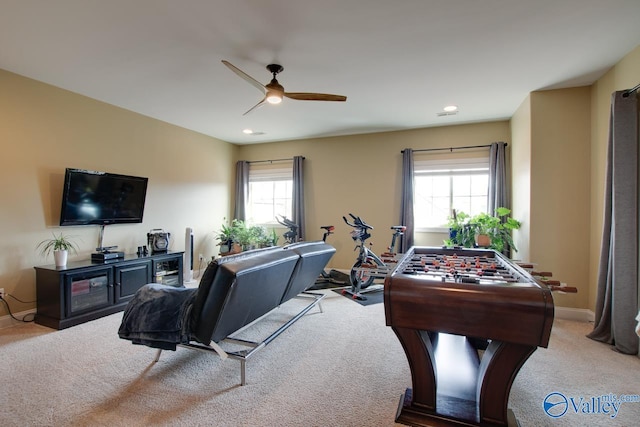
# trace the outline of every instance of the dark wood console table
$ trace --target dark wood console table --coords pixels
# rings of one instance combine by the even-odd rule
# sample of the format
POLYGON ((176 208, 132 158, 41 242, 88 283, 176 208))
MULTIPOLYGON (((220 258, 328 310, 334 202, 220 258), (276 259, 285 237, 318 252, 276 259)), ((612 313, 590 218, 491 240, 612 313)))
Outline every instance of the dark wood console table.
POLYGON ((183 252, 166 252, 145 256, 127 255, 123 258, 98 263, 87 260, 69 262, 64 268, 51 265, 35 267, 36 275, 37 310, 34 322, 56 329, 63 329, 123 310, 128 302, 139 288, 148 283, 162 283, 179 287, 183 287, 183 252))
POLYGON ((536 281, 529 273, 495 251, 485 250, 412 247, 400 260, 394 271, 385 278, 384 298, 386 322, 394 331, 401 343, 408 359, 412 377, 412 387, 402 395, 396 417, 397 422, 414 426, 504 426, 519 425, 507 405, 511 386, 519 370, 538 346, 547 347, 553 322, 554 308, 550 290, 536 281))

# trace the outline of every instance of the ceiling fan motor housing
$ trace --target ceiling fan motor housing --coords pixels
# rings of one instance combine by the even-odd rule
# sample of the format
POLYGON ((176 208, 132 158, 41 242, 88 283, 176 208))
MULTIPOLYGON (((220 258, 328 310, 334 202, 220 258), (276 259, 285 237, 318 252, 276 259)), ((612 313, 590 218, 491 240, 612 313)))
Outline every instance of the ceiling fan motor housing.
POLYGON ((281 65, 277 64, 270 64, 265 67, 274 75, 274 79, 275 77, 275 75, 283 71, 284 69, 281 65))

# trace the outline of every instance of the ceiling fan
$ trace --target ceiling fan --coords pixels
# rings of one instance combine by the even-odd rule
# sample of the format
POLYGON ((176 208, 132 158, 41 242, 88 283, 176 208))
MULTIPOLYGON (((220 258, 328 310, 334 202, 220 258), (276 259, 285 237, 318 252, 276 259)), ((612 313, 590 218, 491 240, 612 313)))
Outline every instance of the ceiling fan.
POLYGON ((282 102, 283 97, 298 100, 323 101, 346 101, 347 96, 317 93, 293 92, 285 92, 284 87, 277 82, 276 75, 285 69, 279 64, 270 64, 266 66, 267 70, 274 76, 268 84, 264 85, 259 82, 226 60, 221 62, 234 72, 259 90, 264 94, 264 98, 257 104, 243 114, 243 116, 266 103, 277 104, 282 102))

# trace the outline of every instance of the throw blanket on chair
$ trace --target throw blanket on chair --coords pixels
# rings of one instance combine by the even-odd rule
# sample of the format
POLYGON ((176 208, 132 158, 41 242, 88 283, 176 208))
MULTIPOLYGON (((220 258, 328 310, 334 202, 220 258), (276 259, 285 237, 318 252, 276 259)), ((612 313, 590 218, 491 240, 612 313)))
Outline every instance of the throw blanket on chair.
POLYGON ((190 313, 197 290, 193 288, 178 288, 154 283, 146 285, 139 289, 126 307, 118 333, 120 338, 129 340, 133 343, 166 350, 176 350, 176 345, 188 343, 190 339, 190 313))

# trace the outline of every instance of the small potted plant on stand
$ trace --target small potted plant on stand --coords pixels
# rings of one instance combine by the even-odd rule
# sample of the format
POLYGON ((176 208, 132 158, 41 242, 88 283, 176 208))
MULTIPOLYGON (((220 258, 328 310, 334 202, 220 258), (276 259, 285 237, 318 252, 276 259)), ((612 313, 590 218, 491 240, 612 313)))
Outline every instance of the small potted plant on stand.
POLYGON ((41 241, 36 248, 40 249, 41 255, 48 257, 53 252, 56 267, 62 267, 66 266, 69 251, 77 252, 78 247, 69 237, 62 234, 62 232, 58 237, 53 232, 53 238, 41 241))

